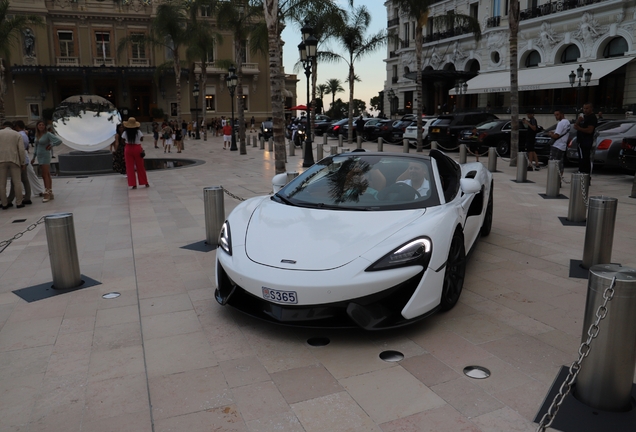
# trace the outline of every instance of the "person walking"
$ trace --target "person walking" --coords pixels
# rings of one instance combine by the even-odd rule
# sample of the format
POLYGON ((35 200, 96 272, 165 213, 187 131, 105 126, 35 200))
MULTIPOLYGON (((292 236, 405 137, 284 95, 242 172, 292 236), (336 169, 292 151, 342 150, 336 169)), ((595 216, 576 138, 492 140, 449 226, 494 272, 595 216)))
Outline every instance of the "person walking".
POLYGON ((171 127, 167 124, 165 124, 161 132, 164 141, 163 145, 164 151, 164 153, 168 152, 168 153, 172 152, 170 150, 173 143, 173 131, 171 127))
POLYGON ((355 125, 356 135, 361 137, 362 139, 364 132, 364 126, 366 122, 364 120, 362 115, 360 115, 358 119, 355 121, 355 125))
POLYGON ((591 154, 593 143, 593 138, 598 122, 596 115, 593 112, 593 108, 592 104, 588 102, 583 105, 583 112, 577 119, 573 126, 577 133, 577 140, 579 147, 579 172, 582 173, 591 174, 592 167, 591 158, 591 154))
MULTIPOLYGON (((21 180, 23 187, 24 197, 21 203, 29 205, 32 204, 31 198, 32 194, 31 182, 29 177, 28 170, 33 169, 30 163, 28 152, 29 146, 29 140, 28 136, 24 130, 26 126, 22 120, 17 120, 14 124, 14 130, 20 134, 22 138, 25 152, 25 169, 21 170, 21 180)), ((10 193, 8 197, 8 202, 12 203, 16 195, 15 192, 15 187, 12 180, 11 185, 10 193)))
POLYGON ((522 120, 523 124, 528 128, 526 135, 526 149, 528 160, 530 164, 529 168, 537 171, 540 170, 539 161, 535 149, 535 140, 539 127, 536 119, 534 116, 534 109, 528 109, 526 113, 527 119, 522 120))
POLYGON ((24 208, 21 178, 21 171, 26 170, 25 161, 25 154, 22 136, 17 132, 12 129, 13 125, 11 121, 5 121, 0 130, 0 199, 3 210, 10 208, 6 190, 6 186, 7 178, 10 177, 12 184, 15 188, 16 200, 16 208, 24 208))
MULTIPOLYGON (((125 129, 122 123, 117 126, 117 131, 113 145, 112 144, 113 150, 113 170, 123 175, 126 175, 125 152, 125 141, 122 136, 125 129)), ((154 138, 154 132, 153 135, 154 138)))
POLYGON ((232 127, 227 121, 226 123, 223 127, 223 149, 230 148, 231 148, 231 134, 233 133, 232 128, 232 127))
POLYGON ((555 110, 554 114, 557 121, 557 125, 555 131, 548 132, 550 136, 554 141, 550 149, 550 160, 557 160, 561 177, 563 176, 564 166, 564 156, 566 151, 570 128, 570 123, 564 116, 563 112, 559 110, 555 110))
POLYGON ((58 146, 62 143, 60 139, 51 132, 47 131, 47 127, 44 121, 40 120, 36 125, 35 151, 33 160, 31 162, 32 165, 37 160, 41 170, 41 174, 45 189, 42 202, 47 202, 55 198, 52 189, 52 180, 50 172, 51 150, 53 147, 58 146))
POLYGON ((134 117, 130 117, 127 121, 123 123, 125 129, 121 136, 125 142, 125 159, 128 184, 133 189, 137 189, 137 179, 140 186, 145 184, 145 187, 149 187, 143 158, 141 154, 143 150, 142 146, 143 134, 140 130, 140 124, 134 117), (135 176, 136 169, 136 178, 135 176))
POLYGON ((159 148, 157 144, 158 144, 159 134, 159 124, 158 122, 154 122, 152 123, 152 127, 154 142, 154 148, 159 148))
POLYGON ((250 132, 253 133, 255 132, 255 117, 253 116, 251 116, 250 123, 250 132))
POLYGON ((185 136, 186 135, 182 135, 182 129, 176 129, 175 132, 175 140, 174 138, 176 149, 177 147, 177 153, 181 153, 183 148, 183 140, 185 136))

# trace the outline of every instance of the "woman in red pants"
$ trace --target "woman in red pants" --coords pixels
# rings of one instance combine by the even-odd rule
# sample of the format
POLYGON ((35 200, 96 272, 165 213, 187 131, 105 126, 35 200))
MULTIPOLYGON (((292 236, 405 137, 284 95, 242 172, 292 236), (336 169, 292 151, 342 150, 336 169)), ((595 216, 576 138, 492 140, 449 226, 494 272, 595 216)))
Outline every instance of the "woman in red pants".
POLYGON ((143 149, 141 143, 143 136, 142 132, 139 130, 140 124, 134 117, 130 117, 127 121, 123 123, 125 130, 122 134, 122 137, 125 141, 125 160, 128 185, 133 189, 137 189, 137 180, 135 176, 136 171, 139 185, 149 186, 143 159, 141 155, 143 149))

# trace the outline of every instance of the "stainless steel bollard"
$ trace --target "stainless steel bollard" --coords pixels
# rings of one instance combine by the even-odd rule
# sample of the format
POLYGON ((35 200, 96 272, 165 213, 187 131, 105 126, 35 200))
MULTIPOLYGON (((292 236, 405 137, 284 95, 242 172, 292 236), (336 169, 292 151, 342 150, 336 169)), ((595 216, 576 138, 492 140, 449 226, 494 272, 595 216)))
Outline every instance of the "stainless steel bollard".
POLYGON ((526 152, 518 152, 517 160, 516 181, 518 183, 523 183, 527 181, 527 167, 526 152))
POLYGON ((403 153, 409 153, 409 146, 410 148, 409 140, 407 139, 403 139, 403 153))
POLYGON ((379 152, 383 152, 383 140, 380 136, 378 139, 377 150, 379 152))
POLYGON ((265 140, 263 136, 261 136, 259 140, 260 142, 260 149, 263 150, 264 150, 265 146, 265 140))
POLYGON ((588 215, 585 236, 583 256, 581 267, 585 268, 589 268, 597 264, 610 264, 611 258, 617 207, 617 198, 602 196, 589 197, 588 210, 588 215))
POLYGON ((256 135, 252 135, 252 147, 256 148, 257 146, 257 137, 256 135))
POLYGON ((488 170, 492 173, 496 172, 497 170, 497 157, 496 148, 494 147, 490 147, 488 151, 488 170))
POLYGON ((603 295, 615 276, 614 296, 607 304, 607 316, 600 322, 598 335, 593 341, 587 357, 584 361, 577 379, 574 396, 580 401, 593 408, 606 411, 628 411, 631 407, 631 392, 636 354, 636 269, 614 265, 595 265, 590 270, 583 328, 582 341, 587 341, 589 328, 596 320, 596 313, 604 301, 603 295))
POLYGON ((340 133, 338 136, 338 147, 342 147, 343 145, 343 137, 340 133))
POLYGON ((328 143, 328 137, 326 131, 323 135, 322 139, 323 143, 323 145, 327 145, 328 143))
POLYGON ((82 283, 80 272, 76 240, 74 228, 73 213, 55 213, 57 214, 46 215, 44 220, 53 280, 53 288, 61 290, 75 288, 79 287, 82 283))
POLYGON ((459 147, 459 163, 461 164, 465 164, 467 161, 467 149, 465 144, 460 144, 459 147))
POLYGON ((569 202, 568 213, 567 220, 573 222, 584 222, 586 218, 587 209, 584 197, 587 197, 589 185, 589 174, 583 173, 573 173, 571 177, 571 182, 569 202))
POLYGON ((287 181, 286 184, 291 182, 294 178, 298 177, 299 173, 297 172, 286 172, 287 177, 287 181))
POLYGON ((340 152, 341 154, 345 153, 349 153, 350 152, 350 148, 348 147, 342 147, 340 152))
POLYGON ((357 136, 357 149, 361 149, 362 147, 362 136, 358 135, 357 136))
POLYGON ((334 145, 333 145, 331 146, 330 147, 330 155, 337 155, 338 153, 338 146, 334 145))
POLYGON ((293 142, 294 141, 289 140, 288 145, 288 152, 289 156, 295 156, 295 146, 293 142))
POLYGON ((431 141, 431 150, 439 148, 438 147, 438 143, 435 141, 431 141))
POLYGON ((270 137, 268 141, 268 151, 270 152, 274 151, 274 144, 273 137, 270 137))
POLYGON ((557 160, 548 160, 548 171, 546 189, 546 197, 558 197, 560 190, 560 185, 561 181, 559 168, 557 160))
POLYGON ((323 150, 324 152, 323 144, 317 144, 316 149, 316 161, 318 161, 324 158, 323 150))
POLYGON ((203 189, 204 197, 204 207, 206 236, 206 244, 213 246, 217 246, 219 233, 225 220, 224 199, 223 186, 214 186, 212 187, 206 187, 203 189))

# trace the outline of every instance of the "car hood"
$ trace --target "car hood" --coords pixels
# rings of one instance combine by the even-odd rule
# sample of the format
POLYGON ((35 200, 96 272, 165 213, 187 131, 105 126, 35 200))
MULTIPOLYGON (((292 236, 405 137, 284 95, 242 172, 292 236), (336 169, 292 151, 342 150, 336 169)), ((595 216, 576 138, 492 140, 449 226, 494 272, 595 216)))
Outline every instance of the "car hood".
POLYGON ((343 266, 357 258, 376 245, 425 213, 425 209, 392 211, 349 211, 314 209, 290 206, 265 199, 253 213, 248 224, 245 241, 246 254, 252 261, 268 266, 293 270, 328 270, 343 266))

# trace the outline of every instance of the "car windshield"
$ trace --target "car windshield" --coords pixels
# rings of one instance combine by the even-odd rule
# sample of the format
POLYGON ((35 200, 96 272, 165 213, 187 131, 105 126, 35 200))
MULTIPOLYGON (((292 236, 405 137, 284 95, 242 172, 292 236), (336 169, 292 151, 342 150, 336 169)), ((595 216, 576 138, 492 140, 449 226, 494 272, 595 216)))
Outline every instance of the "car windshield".
POLYGON ((426 208, 440 204, 439 196, 433 179, 431 163, 429 158, 382 155, 367 155, 360 153, 331 156, 317 163, 287 185, 271 198, 276 201, 290 205, 302 207, 337 210, 376 211, 426 208))
POLYGON ((445 126, 449 125, 452 121, 452 118, 439 118, 439 119, 433 122, 432 126, 445 126))
POLYGON ((491 129, 497 126, 499 123, 495 121, 490 121, 482 123, 476 127, 479 130, 486 130, 491 129))

